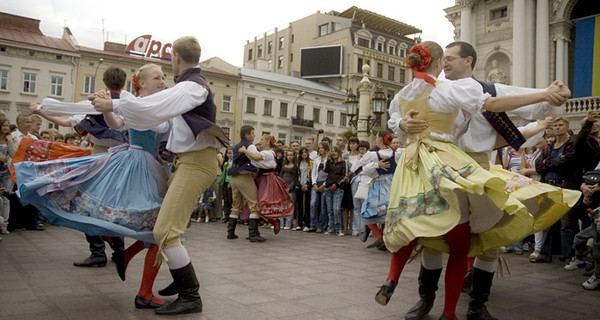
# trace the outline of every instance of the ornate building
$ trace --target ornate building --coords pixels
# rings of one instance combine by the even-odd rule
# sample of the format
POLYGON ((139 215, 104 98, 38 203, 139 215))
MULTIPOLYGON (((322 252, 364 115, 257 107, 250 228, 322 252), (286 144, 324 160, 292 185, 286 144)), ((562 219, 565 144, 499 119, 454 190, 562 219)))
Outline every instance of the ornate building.
POLYGON ((571 127, 575 129, 579 128, 581 119, 590 111, 600 109, 600 78, 596 79, 592 70, 600 70, 600 52, 595 52, 593 48, 600 46, 600 31, 594 33, 594 21, 596 30, 600 30, 600 2, 592 0, 456 0, 455 6, 445 9, 448 18, 455 27, 455 39, 472 43, 478 54, 478 60, 475 75, 479 80, 497 80, 510 84, 542 88, 547 86, 556 79, 568 84, 574 93, 574 99, 569 100, 564 109, 556 112, 571 120, 571 127), (590 89, 584 87, 589 84, 590 89))

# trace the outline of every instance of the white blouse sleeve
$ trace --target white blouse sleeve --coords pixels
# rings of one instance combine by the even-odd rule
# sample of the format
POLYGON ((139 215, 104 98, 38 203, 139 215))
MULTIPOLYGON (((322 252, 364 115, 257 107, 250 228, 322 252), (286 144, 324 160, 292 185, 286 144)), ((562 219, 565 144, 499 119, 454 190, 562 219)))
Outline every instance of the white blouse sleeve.
POLYGON ((441 113, 450 113, 458 109, 462 109, 471 114, 480 112, 486 100, 492 96, 488 93, 484 93, 482 87, 477 81, 472 78, 467 78, 458 80, 438 82, 436 86, 429 95, 429 104, 433 111, 441 113))
POLYGON ((96 111, 90 101, 86 100, 75 103, 65 102, 60 101, 50 98, 43 98, 42 103, 38 106, 38 110, 44 114, 50 116, 69 116, 76 115, 97 114, 101 114, 101 112, 96 111))
MULTIPOLYGON (((551 115, 553 111, 553 107, 546 102, 539 102, 539 103, 527 105, 510 111, 509 113, 516 115, 527 120, 533 120, 542 119, 546 117, 551 115)), ((497 96, 518 95, 536 93, 542 92, 547 89, 526 88, 515 86, 506 85, 502 84, 495 84, 497 96)))
MULTIPOLYGON (((259 152, 263 158, 262 160, 257 160, 249 159, 251 160, 251 164, 260 169, 271 169, 276 168, 277 164, 275 158, 275 154, 272 150, 269 150, 265 151, 261 151, 259 152)), ((248 150, 250 151, 250 147, 248 150)))
POLYGON ((379 159, 376 152, 370 151, 366 153, 365 153, 359 162, 363 169, 362 172, 365 175, 371 177, 377 177, 378 175, 376 169, 379 168, 379 159))
POLYGON ((113 109, 115 113, 121 115, 130 127, 139 130, 148 130, 153 128, 161 123, 191 110, 205 102, 209 92, 202 86, 194 82, 188 81, 184 81, 177 84, 173 87, 142 98, 137 98, 131 94, 126 92, 121 93, 120 99, 113 100, 113 109))

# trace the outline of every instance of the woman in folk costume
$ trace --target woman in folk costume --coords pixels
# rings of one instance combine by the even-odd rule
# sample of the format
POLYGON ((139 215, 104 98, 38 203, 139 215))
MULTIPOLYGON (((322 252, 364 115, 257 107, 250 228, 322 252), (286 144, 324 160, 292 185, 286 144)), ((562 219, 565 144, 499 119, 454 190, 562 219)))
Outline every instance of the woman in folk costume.
POLYGON ((382 129, 378 133, 376 140, 376 150, 369 151, 360 158, 359 164, 362 168, 361 174, 371 179, 371 185, 366 198, 362 205, 361 209, 362 221, 366 228, 369 228, 375 237, 375 241, 366 247, 368 248, 376 247, 381 250, 385 250, 385 247, 382 235, 385 224, 385 217, 387 212, 393 176, 396 169, 397 163, 403 150, 393 150, 390 146, 393 138, 391 132, 386 129, 382 129), (377 226, 381 223, 381 228, 377 226))
MULTIPOLYGON (((118 275, 124 280, 127 265, 133 256, 149 245, 144 265, 144 272, 140 289, 134 301, 137 308, 156 308, 164 304, 163 300, 154 297, 152 287, 160 266, 154 266, 158 250, 152 232, 153 227, 167 187, 168 171, 158 156, 158 148, 163 135, 169 131, 171 124, 167 122, 152 130, 144 131, 129 129, 130 145, 121 145, 109 149, 109 152, 85 157, 42 162, 22 162, 15 164, 16 177, 21 199, 24 203, 32 204, 38 208, 51 223, 76 229, 92 235, 125 236, 139 240, 124 251, 123 256, 116 258, 118 275)), ((134 87, 139 87, 139 96, 143 97, 164 89, 164 75, 159 65, 149 64, 142 67, 134 78, 134 87)), ((110 127, 123 127, 123 120, 111 114, 104 114, 110 127)), ((56 102, 64 108, 68 108, 69 104, 56 102)))
POLYGON ((273 225, 275 234, 279 233, 280 227, 278 218, 285 218, 293 215, 294 209, 294 204, 289 194, 287 184, 280 178, 275 173, 277 165, 275 152, 271 149, 275 149, 275 142, 274 137, 267 135, 262 135, 259 145, 260 152, 256 153, 251 151, 242 146, 239 151, 245 153, 250 159, 252 164, 260 170, 256 176, 255 181, 257 188, 257 201, 256 208, 259 214, 273 225))
MULTIPOLYGON (((389 277, 376 296, 376 302, 386 305, 398 283, 399 277, 419 238, 432 238, 445 236, 443 240, 437 239, 446 245, 445 251, 450 253, 445 280, 445 307, 440 319, 456 319, 455 310, 461 290, 463 277, 467 267, 467 256, 489 249, 516 242, 534 231, 534 217, 528 213, 528 209, 518 198, 510 195, 504 177, 495 175, 485 170, 475 161, 451 143, 454 120, 460 108, 471 114, 486 110, 497 112, 508 111, 525 105, 543 101, 556 101, 563 90, 560 84, 554 83, 545 91, 526 95, 495 97, 483 92, 481 85, 472 78, 436 83, 436 77, 441 73, 443 50, 437 43, 426 41, 410 50, 407 61, 415 75, 413 81, 400 92, 400 110, 403 115, 415 109, 415 118, 427 121, 429 127, 422 133, 409 135, 410 143, 401 157, 394 176, 386 223, 385 245, 393 253, 389 277), (476 226, 478 234, 470 234, 476 226)), ((563 212, 553 211, 556 220, 563 212)))

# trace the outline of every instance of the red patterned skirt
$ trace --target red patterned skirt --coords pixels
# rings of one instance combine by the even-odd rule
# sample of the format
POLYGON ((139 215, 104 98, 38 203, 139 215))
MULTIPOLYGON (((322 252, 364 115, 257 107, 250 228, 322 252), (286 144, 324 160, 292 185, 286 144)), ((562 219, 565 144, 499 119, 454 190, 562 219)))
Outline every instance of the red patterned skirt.
POLYGON ((265 173, 267 174, 258 175, 255 179, 258 191, 258 196, 256 208, 259 214, 266 219, 272 219, 292 216, 294 211, 294 204, 288 192, 288 185, 279 177, 273 173, 265 173))

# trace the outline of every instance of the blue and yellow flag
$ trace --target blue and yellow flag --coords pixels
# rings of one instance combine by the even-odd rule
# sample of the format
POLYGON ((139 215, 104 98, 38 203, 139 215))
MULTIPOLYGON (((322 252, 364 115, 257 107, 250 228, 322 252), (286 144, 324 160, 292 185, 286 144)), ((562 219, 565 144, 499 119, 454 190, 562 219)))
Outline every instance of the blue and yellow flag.
POLYGON ((576 22, 575 50, 574 71, 573 98, 593 96, 600 96, 600 16, 596 16, 580 20, 576 22))

